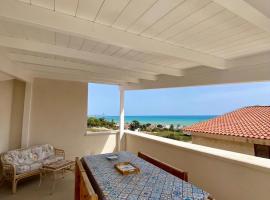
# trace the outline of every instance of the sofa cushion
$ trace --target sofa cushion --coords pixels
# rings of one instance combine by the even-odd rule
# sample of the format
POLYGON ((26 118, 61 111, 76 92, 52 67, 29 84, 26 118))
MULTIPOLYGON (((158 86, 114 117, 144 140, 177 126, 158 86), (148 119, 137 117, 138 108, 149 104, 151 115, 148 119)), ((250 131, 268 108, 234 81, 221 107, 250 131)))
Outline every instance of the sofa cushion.
POLYGON ((53 156, 55 155, 51 156, 50 157, 40 161, 34 162, 30 164, 23 164, 15 165, 16 167, 16 174, 21 174, 29 172, 40 169, 43 165, 52 164, 50 163, 56 162, 62 160, 64 160, 64 157, 62 156, 53 156))
POLYGON ((29 172, 40 169, 42 165, 43 164, 39 162, 35 162, 31 164, 27 164, 15 165, 16 169, 16 174, 21 174, 29 172))
POLYGON ((33 161, 40 161, 48 158, 49 157, 54 155, 55 154, 54 151, 54 147, 52 145, 46 144, 44 145, 36 146, 31 148, 32 157, 33 161))
POLYGON ((3 155, 3 162, 6 163, 17 165, 26 164, 30 164, 34 161, 31 160, 31 149, 25 149, 21 150, 15 150, 9 151, 3 155))
POLYGON ((56 162, 62 160, 64 160, 64 157, 62 156, 53 156, 55 155, 51 156, 48 158, 41 161, 43 165, 52 164, 50 163, 56 162))
POLYGON ((26 149, 12 150, 5 153, 2 157, 2 162, 5 163, 12 164, 18 166, 22 166, 18 168, 21 168, 25 170, 28 168, 27 166, 37 162, 40 162, 46 159, 50 158, 55 155, 54 148, 52 145, 46 144, 44 145, 39 145, 31 147, 26 149))

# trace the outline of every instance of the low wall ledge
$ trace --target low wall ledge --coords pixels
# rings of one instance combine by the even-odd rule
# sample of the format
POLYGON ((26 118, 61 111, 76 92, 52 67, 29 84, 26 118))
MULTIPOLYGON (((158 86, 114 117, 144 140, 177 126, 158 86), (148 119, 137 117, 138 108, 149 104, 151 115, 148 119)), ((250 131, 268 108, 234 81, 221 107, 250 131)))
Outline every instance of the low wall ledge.
POLYGON ((111 135, 115 135, 119 132, 117 131, 107 131, 95 132, 87 131, 85 134, 85 136, 102 136, 111 135))
POLYGON ((245 167, 253 168, 265 171, 270 172, 270 159, 267 159, 253 156, 234 152, 229 151, 220 149, 213 148, 195 144, 164 138, 157 136, 152 135, 133 131, 125 130, 125 134, 132 136, 139 137, 148 140, 154 141, 162 144, 171 145, 177 148, 184 150, 202 154, 202 155, 207 156, 214 157, 229 162, 233 162, 234 164, 238 164, 245 167))

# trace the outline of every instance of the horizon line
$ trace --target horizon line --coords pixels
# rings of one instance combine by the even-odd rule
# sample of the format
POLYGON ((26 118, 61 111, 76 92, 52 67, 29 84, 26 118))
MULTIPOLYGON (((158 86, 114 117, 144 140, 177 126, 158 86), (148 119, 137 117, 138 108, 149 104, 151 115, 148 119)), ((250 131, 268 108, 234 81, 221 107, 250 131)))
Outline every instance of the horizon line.
MULTIPOLYGON (((125 117, 128 116, 132 117, 147 116, 151 117, 156 116, 218 116, 222 114, 201 114, 199 115, 125 115, 125 117)), ((113 117, 117 117, 120 115, 104 115, 99 114, 95 115, 87 115, 90 116, 100 116, 113 117)))

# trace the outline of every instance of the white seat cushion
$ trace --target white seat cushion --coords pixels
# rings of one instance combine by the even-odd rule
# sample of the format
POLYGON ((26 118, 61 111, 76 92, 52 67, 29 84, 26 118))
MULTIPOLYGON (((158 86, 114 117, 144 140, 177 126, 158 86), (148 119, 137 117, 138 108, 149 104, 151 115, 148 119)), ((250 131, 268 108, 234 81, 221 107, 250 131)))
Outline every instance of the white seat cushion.
POLYGON ((1 158, 2 162, 5 163, 14 165, 16 168, 16 174, 20 174, 30 172, 34 170, 36 170, 42 167, 42 165, 47 164, 65 159, 61 156, 55 156, 54 148, 53 146, 48 144, 43 144, 45 145, 38 145, 30 147, 26 149, 12 150, 5 153, 1 158))
POLYGON ((16 165, 16 174, 22 174, 28 172, 29 172, 40 169, 42 165, 42 163, 38 162, 37 162, 30 164, 26 164, 16 165))

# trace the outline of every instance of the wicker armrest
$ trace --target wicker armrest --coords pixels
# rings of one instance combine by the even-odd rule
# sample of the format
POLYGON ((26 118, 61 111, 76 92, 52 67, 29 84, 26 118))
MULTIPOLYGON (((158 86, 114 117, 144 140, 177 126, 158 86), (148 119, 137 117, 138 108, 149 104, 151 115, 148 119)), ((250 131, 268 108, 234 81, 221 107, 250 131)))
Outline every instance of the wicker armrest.
POLYGON ((3 176, 7 179, 14 179, 14 178, 16 174, 16 167, 14 165, 10 164, 2 164, 3 176))
POLYGON ((64 150, 55 148, 54 151, 55 149, 55 155, 58 156, 63 156, 65 159, 65 151, 64 150))

